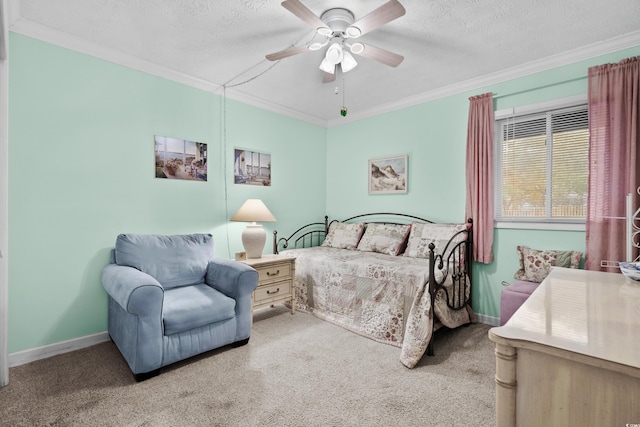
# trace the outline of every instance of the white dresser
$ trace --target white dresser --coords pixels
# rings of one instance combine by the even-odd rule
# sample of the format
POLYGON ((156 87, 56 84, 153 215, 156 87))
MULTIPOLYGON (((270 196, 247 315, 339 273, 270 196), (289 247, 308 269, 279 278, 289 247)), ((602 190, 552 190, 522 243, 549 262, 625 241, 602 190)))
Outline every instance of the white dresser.
POLYGON ((562 268, 555 268, 504 326, 489 330, 489 338, 496 343, 496 406, 498 426, 619 426, 640 425, 640 283, 625 278, 622 274, 597 272, 562 268))

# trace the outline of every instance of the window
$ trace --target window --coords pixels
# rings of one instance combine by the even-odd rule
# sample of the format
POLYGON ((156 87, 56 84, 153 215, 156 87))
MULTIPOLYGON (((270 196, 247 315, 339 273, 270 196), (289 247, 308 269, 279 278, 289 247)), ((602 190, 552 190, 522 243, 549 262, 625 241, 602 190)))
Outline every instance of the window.
POLYGON ((520 114, 514 111, 507 115, 496 113, 496 204, 496 220, 500 222, 519 223, 585 223, 588 175, 588 148, 589 138, 587 105, 583 103, 579 105, 520 114))

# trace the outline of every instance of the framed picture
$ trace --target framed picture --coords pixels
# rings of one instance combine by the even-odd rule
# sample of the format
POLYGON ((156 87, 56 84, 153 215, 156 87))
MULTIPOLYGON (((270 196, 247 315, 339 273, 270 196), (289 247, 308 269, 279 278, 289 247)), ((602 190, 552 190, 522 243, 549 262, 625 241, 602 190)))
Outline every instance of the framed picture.
POLYGON ((204 181, 207 181, 207 144, 198 142, 161 136, 154 136, 155 148, 155 174, 156 178, 204 181))
POLYGON ((407 193, 407 155, 378 158, 369 160, 369 171, 368 190, 369 194, 384 194, 407 193))
POLYGON ((269 154, 245 150, 236 148, 234 151, 234 183, 248 185, 271 186, 271 155, 269 154))

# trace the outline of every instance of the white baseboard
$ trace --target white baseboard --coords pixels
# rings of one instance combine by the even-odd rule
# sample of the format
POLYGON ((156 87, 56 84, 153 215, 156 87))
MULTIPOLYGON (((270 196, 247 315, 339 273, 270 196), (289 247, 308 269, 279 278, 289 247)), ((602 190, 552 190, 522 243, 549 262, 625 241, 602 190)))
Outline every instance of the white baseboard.
MULTIPOLYGON (((107 331, 98 333, 48 345, 8 354, 8 363, 9 367, 13 367, 72 351, 84 348, 111 340, 107 331)), ((499 318, 489 316, 480 314, 476 314, 476 319, 478 323, 488 324, 494 326, 499 326, 499 318)))
POLYGON ((477 322, 494 326, 499 326, 500 324, 500 319, 498 318, 476 313, 475 315, 476 317, 477 322))
POLYGON ((77 350, 111 340, 107 331, 102 332, 47 345, 9 354, 8 357, 8 363, 9 367, 17 366, 71 351, 77 350))

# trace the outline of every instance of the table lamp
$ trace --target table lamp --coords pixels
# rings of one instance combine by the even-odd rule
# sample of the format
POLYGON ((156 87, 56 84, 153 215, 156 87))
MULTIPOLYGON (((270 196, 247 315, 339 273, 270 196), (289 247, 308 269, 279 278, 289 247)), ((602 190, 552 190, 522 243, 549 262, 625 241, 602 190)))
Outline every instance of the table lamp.
POLYGON ((271 213, 263 202, 259 199, 248 199, 230 220, 240 222, 251 222, 242 233, 242 242, 248 259, 252 259, 261 258, 266 240, 266 233, 261 225, 255 222, 272 222, 277 220, 271 213))

